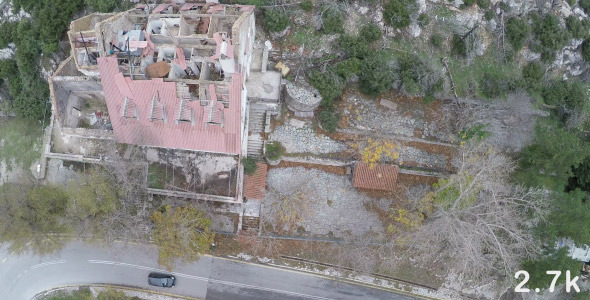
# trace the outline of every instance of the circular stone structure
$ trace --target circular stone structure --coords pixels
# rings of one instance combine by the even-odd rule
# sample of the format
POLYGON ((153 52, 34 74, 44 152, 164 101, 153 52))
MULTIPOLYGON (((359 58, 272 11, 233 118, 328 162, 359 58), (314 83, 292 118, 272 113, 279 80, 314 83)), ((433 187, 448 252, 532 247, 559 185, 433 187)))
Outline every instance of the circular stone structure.
POLYGON ((293 83, 289 81, 286 82, 285 91, 286 95, 285 102, 290 110, 294 112, 297 117, 313 117, 313 111, 318 108, 322 100, 322 98, 318 91, 305 81, 302 80, 296 83, 293 83))

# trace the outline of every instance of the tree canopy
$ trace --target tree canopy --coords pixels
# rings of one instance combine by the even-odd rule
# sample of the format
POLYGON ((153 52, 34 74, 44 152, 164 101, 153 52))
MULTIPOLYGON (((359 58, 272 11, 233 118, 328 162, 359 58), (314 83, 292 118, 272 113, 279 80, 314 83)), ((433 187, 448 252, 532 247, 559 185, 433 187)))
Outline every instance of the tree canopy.
POLYGON ((159 250, 158 263, 172 271, 176 261, 191 262, 198 260, 200 255, 207 252, 214 238, 214 234, 210 229, 211 222, 202 211, 191 207, 177 207, 173 208, 166 206, 163 210, 154 212, 151 217, 154 226, 153 231, 153 239, 159 250))

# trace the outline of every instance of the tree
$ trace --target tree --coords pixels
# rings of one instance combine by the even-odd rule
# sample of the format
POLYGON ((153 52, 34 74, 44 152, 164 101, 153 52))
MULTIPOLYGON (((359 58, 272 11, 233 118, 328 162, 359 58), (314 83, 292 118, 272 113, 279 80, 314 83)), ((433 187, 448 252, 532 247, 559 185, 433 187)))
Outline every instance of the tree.
POLYGON ((162 210, 154 212, 151 217, 154 226, 152 235, 155 243, 159 249, 158 263, 171 271, 178 260, 185 263, 192 262, 198 260, 200 255, 208 250, 214 239, 214 233, 210 231, 211 220, 208 219, 203 212, 191 207, 181 207, 171 208, 167 206, 162 210))
POLYGON ((456 34, 454 34, 451 43, 451 53, 454 53, 453 54, 461 57, 465 57, 467 54, 467 46, 464 40, 460 35, 456 34))
POLYGON ((343 79, 347 81, 354 77, 355 76, 359 75, 362 63, 361 64, 361 60, 355 57, 353 57, 340 62, 336 65, 336 73, 343 79))
POLYGON ((370 49, 367 41, 362 38, 349 35, 343 35, 338 38, 338 43, 342 50, 347 53, 348 57, 355 57, 361 59, 369 55, 370 49))
POLYGON ((575 16, 574 15, 570 15, 566 20, 566 27, 568 31, 569 31, 573 38, 578 39, 583 39, 587 37, 588 35, 589 25, 590 25, 588 21, 586 20, 582 21, 575 16))
POLYGON ((313 212, 309 203, 310 186, 309 181, 304 180, 292 183, 287 186, 279 188, 269 187, 267 194, 269 203, 265 202, 264 211, 265 209, 265 219, 267 219, 275 231, 285 230, 290 231, 294 230, 297 224, 303 220, 313 212))
POLYGON ((103 12, 106 13, 114 11, 117 8, 125 6, 129 3, 128 2, 127 0, 120 1, 122 0, 85 0, 86 5, 90 6, 93 9, 99 12, 103 12))
POLYGON ((530 27, 526 19, 518 17, 512 17, 507 21, 506 26, 506 31, 508 39, 515 51, 519 51, 523 47, 524 43, 530 34, 530 27))
POLYGON ((523 263, 522 269, 526 270, 530 276, 527 286, 531 288, 545 288, 549 287, 554 277, 546 274, 546 270, 554 270, 562 272, 555 285, 557 285, 565 282, 566 277, 565 275, 566 271, 570 271, 572 278, 579 275, 580 266, 580 262, 571 258, 567 255, 568 251, 567 248, 562 248, 558 250, 548 249, 538 260, 529 260, 523 263))
POLYGON ((426 213, 426 220, 417 230, 409 233, 403 240, 407 242, 407 249, 412 256, 429 262, 434 257, 445 257, 448 265, 465 278, 472 278, 476 280, 485 280, 498 274, 512 277, 514 271, 519 269, 522 260, 535 257, 540 250, 532 231, 530 219, 541 219, 547 214, 549 201, 542 190, 530 189, 509 184, 511 172, 516 168, 514 162, 485 143, 470 143, 460 148, 453 161, 457 172, 446 179, 440 179, 434 186, 434 190, 426 195, 422 202, 431 203, 432 207, 421 205, 426 213))
POLYGON ((534 91, 539 90, 539 83, 541 82, 545 72, 541 64, 537 62, 531 62, 522 68, 522 75, 523 84, 526 89, 530 91, 534 91))
POLYGON ((582 47, 582 58, 583 58, 585 62, 590 62, 590 39, 587 39, 583 42, 582 47))
POLYGON ((264 27, 271 32, 281 32, 286 29, 289 24, 289 16, 282 10, 278 9, 274 9, 264 9, 264 17, 263 19, 264 23, 264 27))
POLYGON ((568 190, 574 190, 577 188, 590 193, 590 156, 587 156, 583 162, 572 170, 574 176, 569 178, 568 190))
POLYGON ((555 120, 549 120, 545 121, 540 121, 535 130, 535 137, 533 143, 522 150, 520 154, 519 167, 519 171, 516 177, 520 182, 528 186, 535 187, 544 187, 556 191, 563 191, 568 182, 568 179, 573 176, 572 169, 578 166, 587 157, 590 152, 588 145, 583 142, 575 133, 565 129, 555 120))
POLYGON ((544 242, 548 244, 553 245, 558 238, 569 238, 573 240, 575 244, 581 245, 590 244, 590 228, 583 225, 583 220, 587 220, 590 216, 590 203, 585 201, 586 193, 578 189, 568 193, 564 192, 554 192, 552 196, 552 209, 546 220, 540 224, 536 230, 544 242))
POLYGON ((256 161, 252 158, 246 158, 242 160, 242 164, 244 167, 244 173, 248 175, 250 175, 254 174, 257 169, 256 161))
POLYGON ((554 56, 554 52, 562 47, 569 41, 571 37, 569 32, 561 28, 559 19, 555 16, 550 14, 545 14, 542 18, 535 14, 531 14, 531 18, 533 19, 533 29, 536 39, 539 41, 542 48, 542 54, 545 58, 545 61, 552 59, 554 56))
POLYGON ((415 0, 390 0, 385 3, 383 13, 384 19, 387 24, 395 28, 402 28, 410 25, 410 11, 413 11, 413 9, 416 4, 415 0))
POLYGON ((590 0, 579 0, 578 3, 578 4, 586 13, 590 12, 590 0))
POLYGON ((335 131, 338 127, 341 117, 337 112, 332 109, 325 109, 320 112, 319 117, 320 123, 321 121, 322 128, 330 132, 335 132, 335 131))
POLYGON ((34 186, 30 183, 21 185, 11 184, 4 184, 0 189, 0 207, 2 214, 0 221, 0 241, 10 244, 9 251, 19 253, 30 250, 39 254, 49 254, 63 247, 63 240, 56 235, 70 232, 70 228, 64 218, 69 199, 62 187, 48 185, 44 186, 40 185, 34 186))
POLYGON ((322 101, 321 105, 324 107, 328 107, 332 106, 334 100, 342 95, 345 87, 345 84, 341 77, 331 70, 329 69, 325 72, 321 72, 317 70, 313 70, 309 73, 308 78, 309 82, 313 87, 317 89, 322 97, 322 101))
POLYGON ((382 37, 382 33, 380 28, 376 25, 372 23, 367 23, 369 24, 366 24, 361 28, 359 33, 359 37, 365 40, 366 42, 371 43, 380 40, 382 37))
POLYGON ((322 32, 326 34, 335 34, 344 32, 343 27, 343 13, 339 9, 335 8, 326 8, 322 14, 322 32))
POLYGON ((391 89, 393 83, 395 79, 395 75, 390 61, 384 53, 375 53, 375 54, 365 59, 361 67, 360 86, 362 92, 370 96, 375 96, 391 89))

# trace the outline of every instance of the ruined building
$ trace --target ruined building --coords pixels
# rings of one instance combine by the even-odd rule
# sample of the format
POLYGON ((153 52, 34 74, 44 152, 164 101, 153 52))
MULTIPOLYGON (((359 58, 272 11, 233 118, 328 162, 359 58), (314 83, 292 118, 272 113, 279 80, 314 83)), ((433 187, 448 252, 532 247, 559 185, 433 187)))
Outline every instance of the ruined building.
POLYGON ((71 56, 61 65, 50 81, 54 117, 63 132, 70 134, 81 134, 98 138, 114 138, 117 142, 156 147, 238 155, 248 155, 248 115, 252 102, 264 110, 279 102, 280 73, 266 71, 268 48, 254 47, 256 34, 254 6, 199 3, 148 5, 138 5, 132 10, 114 14, 92 14, 72 22, 68 34, 71 45, 71 56))

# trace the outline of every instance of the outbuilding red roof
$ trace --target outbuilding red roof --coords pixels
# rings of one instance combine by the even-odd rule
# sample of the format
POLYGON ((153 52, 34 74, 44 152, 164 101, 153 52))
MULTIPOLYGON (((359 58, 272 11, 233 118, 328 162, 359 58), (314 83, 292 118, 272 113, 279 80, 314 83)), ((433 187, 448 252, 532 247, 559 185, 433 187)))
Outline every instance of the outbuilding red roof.
POLYGON ((204 112, 211 106, 202 106, 199 101, 190 101, 177 98, 176 83, 165 81, 161 78, 154 78, 150 80, 132 80, 120 73, 116 57, 99 57, 98 64, 104 93, 114 133, 118 142, 123 143, 161 147, 233 154, 239 154, 241 147, 241 108, 242 74, 233 74, 229 86, 229 107, 219 106, 216 99, 202 99, 208 100, 215 104, 217 114, 223 114, 223 124, 213 124, 204 118, 210 115, 204 112), (187 117, 193 117, 192 122, 186 121, 187 117), (182 114, 183 118, 178 117, 182 114))
POLYGON ((256 199, 260 200, 264 199, 266 187, 267 164, 263 163, 257 163, 257 168, 253 175, 245 175, 244 180, 243 193, 243 197, 250 199, 256 199))
POLYGON ((393 191, 396 185, 398 176, 398 166, 381 164, 372 164, 360 162, 355 165, 353 181, 354 187, 358 188, 380 190, 389 191, 393 191))

